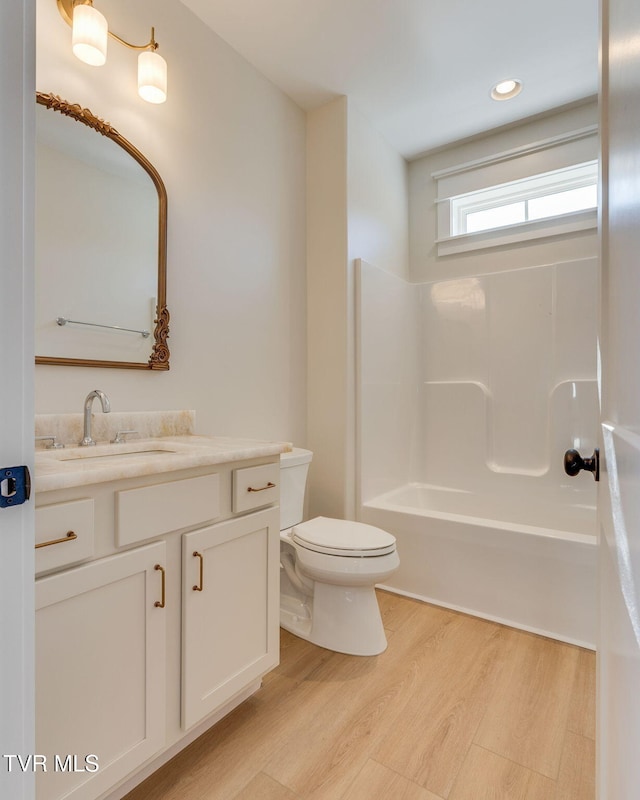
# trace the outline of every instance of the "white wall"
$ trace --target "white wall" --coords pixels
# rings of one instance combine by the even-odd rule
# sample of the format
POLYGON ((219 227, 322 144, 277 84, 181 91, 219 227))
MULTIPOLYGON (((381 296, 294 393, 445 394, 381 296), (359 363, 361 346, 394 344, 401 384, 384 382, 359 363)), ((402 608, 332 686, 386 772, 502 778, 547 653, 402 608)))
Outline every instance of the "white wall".
MULTIPOLYGON (((168 101, 155 107, 136 96, 136 55, 110 39, 107 65, 101 68, 87 67, 70 54, 70 29, 60 17, 53 0, 38 0, 37 88, 84 106, 111 123, 155 165, 166 184, 169 202, 168 241, 168 306, 171 313, 171 370, 166 373, 45 366, 36 367, 36 412, 79 411, 86 392, 96 386, 108 393, 114 410, 195 408, 198 432, 293 440, 303 445, 306 439, 305 222, 305 117, 303 112, 176 0, 112 1, 105 10, 112 30, 131 41, 147 42, 151 25, 169 66, 168 101)), ((64 202, 64 187, 60 187, 60 202, 64 202)))
POLYGON ((364 258, 402 276, 408 275, 408 241, 407 166, 405 161, 367 121, 347 98, 340 98, 308 114, 308 304, 309 368, 308 445, 315 453, 310 475, 310 513, 350 518, 355 515, 356 416, 355 411, 355 314, 354 259, 364 258))
POLYGON ((409 274, 408 214, 409 210, 408 181, 408 164, 400 154, 393 149, 350 101, 348 107, 348 242, 349 260, 362 259, 390 272, 406 278, 409 274))
POLYGON ((347 469, 346 443, 349 437, 347 410, 347 386, 349 366, 347 356, 348 326, 349 314, 347 296, 347 195, 346 98, 338 99, 309 113, 307 123, 307 203, 308 357, 308 445, 315 455, 308 475, 309 515, 345 516, 347 469))

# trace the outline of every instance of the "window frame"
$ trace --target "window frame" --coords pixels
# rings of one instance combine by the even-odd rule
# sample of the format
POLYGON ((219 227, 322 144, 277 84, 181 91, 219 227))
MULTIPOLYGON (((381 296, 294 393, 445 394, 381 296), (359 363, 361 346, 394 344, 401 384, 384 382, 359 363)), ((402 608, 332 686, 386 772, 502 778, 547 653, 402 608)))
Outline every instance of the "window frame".
MULTIPOLYGON (((438 257, 577 232, 597 228, 597 208, 537 219, 469 233, 453 233, 454 227, 453 214, 460 213, 460 205, 452 210, 452 201, 467 196, 475 195, 487 201, 482 207, 487 208, 515 202, 527 193, 530 198, 591 184, 594 178, 582 179, 579 171, 584 168, 597 170, 598 158, 598 127, 594 125, 486 157, 445 168, 431 174, 436 188, 435 206, 437 223, 435 244, 438 257), (549 175, 564 173, 568 180, 549 187, 549 175), (528 192, 521 192, 517 186, 530 181, 528 192), (502 192, 504 202, 496 203, 494 196, 502 192), (505 196, 505 188, 511 192, 505 196)), ((483 210, 479 203, 472 210, 483 210)))
MULTIPOLYGON (((520 202, 525 203, 525 219, 520 224, 535 221, 528 218, 528 201, 572 190, 597 185, 598 173, 598 160, 591 161, 525 178, 450 198, 451 236, 457 236, 512 227, 511 225, 486 228, 481 231, 467 231, 466 221, 470 214, 520 202)), ((560 215, 556 214, 536 219, 538 220, 569 216, 581 212, 575 211, 560 215)), ((597 206, 580 211, 597 210, 597 206)))

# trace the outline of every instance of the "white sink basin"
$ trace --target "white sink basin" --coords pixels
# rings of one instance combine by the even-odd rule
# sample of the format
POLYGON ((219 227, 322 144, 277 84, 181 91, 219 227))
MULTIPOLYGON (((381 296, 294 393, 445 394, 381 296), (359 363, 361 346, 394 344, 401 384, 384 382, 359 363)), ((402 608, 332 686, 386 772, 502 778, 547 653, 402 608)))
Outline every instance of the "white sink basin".
POLYGON ((68 448, 61 450, 47 450, 42 453, 45 458, 66 463, 71 466, 74 462, 88 467, 94 465, 103 465, 107 463, 115 463, 121 460, 127 460, 139 458, 155 458, 159 456, 174 455, 184 452, 184 447, 179 444, 147 439, 143 441, 136 441, 116 444, 110 443, 101 443, 94 446, 68 448))

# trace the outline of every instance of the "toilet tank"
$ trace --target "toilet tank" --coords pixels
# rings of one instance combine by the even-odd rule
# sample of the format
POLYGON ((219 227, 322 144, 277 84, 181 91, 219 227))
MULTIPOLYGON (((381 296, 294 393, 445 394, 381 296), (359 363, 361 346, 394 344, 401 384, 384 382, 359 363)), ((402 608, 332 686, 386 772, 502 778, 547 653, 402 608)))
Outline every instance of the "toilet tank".
POLYGON ((293 448, 291 452, 282 453, 280 457, 280 529, 285 530, 303 521, 303 512, 306 482, 309 466, 313 455, 311 451, 298 448, 293 448))

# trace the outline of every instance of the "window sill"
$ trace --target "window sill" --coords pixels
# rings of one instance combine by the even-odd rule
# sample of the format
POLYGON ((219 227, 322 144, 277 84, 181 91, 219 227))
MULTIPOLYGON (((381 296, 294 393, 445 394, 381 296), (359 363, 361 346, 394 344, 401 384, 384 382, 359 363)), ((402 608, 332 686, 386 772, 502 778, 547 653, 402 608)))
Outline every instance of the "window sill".
POLYGON ((442 256, 507 245, 539 238, 544 238, 591 229, 597 227, 597 213, 596 209, 592 209, 547 219, 539 220, 473 233, 457 235, 436 240, 438 256, 442 256))

